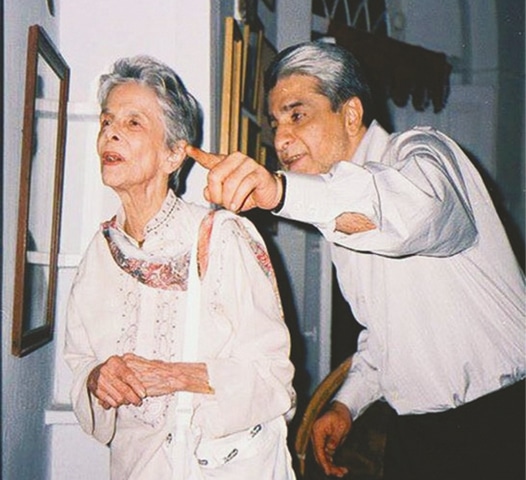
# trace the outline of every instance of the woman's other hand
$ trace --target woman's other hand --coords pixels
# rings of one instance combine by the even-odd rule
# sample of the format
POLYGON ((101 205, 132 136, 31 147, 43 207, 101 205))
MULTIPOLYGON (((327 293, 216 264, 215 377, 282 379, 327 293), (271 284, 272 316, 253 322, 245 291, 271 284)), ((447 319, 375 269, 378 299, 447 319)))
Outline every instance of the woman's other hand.
POLYGON ((112 407, 116 408, 122 405, 132 404, 137 406, 141 404, 146 395, 146 388, 137 377, 132 369, 129 368, 123 358, 119 356, 111 356, 104 363, 100 364, 91 371, 88 377, 87 384, 88 390, 96 397, 103 408, 108 409, 112 407))
POLYGON ((178 391, 187 391, 195 393, 211 394, 215 393, 209 384, 208 371, 205 363, 172 363, 159 360, 150 360, 133 354, 129 353, 122 357, 128 367, 145 387, 147 396, 157 396, 169 394, 178 391))

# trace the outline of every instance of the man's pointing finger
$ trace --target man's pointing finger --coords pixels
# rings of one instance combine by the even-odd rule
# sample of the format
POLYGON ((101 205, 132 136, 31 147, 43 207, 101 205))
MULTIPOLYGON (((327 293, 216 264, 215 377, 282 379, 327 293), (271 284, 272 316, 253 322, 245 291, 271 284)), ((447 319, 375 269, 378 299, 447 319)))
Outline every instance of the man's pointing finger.
POLYGON ((208 169, 212 169, 214 167, 224 159, 225 155, 214 154, 204 151, 197 147, 190 145, 186 145, 185 150, 186 155, 187 155, 195 160, 204 167, 208 169))

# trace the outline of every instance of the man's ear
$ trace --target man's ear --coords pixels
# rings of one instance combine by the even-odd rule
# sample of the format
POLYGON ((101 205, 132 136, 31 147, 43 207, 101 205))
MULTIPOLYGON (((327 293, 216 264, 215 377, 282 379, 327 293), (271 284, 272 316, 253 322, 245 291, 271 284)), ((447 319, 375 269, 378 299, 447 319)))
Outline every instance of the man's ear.
POLYGON ((345 121, 347 130, 351 136, 357 135, 361 130, 363 126, 363 107, 361 102, 358 97, 352 97, 344 103, 343 109, 344 107, 345 121))
POLYGON ((166 167, 169 174, 170 174, 179 169, 182 165, 186 157, 185 148, 187 144, 185 141, 181 140, 176 143, 172 149, 170 154, 167 158, 165 164, 166 162, 166 167))

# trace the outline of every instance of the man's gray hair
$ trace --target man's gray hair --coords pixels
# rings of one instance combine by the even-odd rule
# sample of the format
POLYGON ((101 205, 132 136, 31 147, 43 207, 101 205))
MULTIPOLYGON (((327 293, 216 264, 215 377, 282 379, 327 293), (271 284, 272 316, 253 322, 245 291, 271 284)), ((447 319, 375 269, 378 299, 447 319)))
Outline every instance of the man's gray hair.
POLYGON ((324 41, 315 41, 303 43, 289 47, 279 53, 273 60, 267 69, 265 76, 265 91, 267 95, 275 86, 280 79, 292 75, 302 75, 314 77, 318 80, 319 92, 330 100, 332 108, 336 112, 350 97, 359 97, 364 110, 363 121, 367 126, 372 120, 372 106, 371 91, 364 74, 358 62, 350 52, 342 47, 324 41))

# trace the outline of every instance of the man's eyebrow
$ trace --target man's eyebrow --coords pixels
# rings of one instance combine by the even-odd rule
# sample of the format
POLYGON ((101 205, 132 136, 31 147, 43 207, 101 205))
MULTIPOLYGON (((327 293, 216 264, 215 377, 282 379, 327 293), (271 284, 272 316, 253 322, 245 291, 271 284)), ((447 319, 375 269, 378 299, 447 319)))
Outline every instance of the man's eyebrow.
POLYGON ((290 103, 283 106, 281 110, 286 112, 291 110, 299 106, 303 106, 304 104, 304 102, 299 100, 290 103))
MULTIPOLYGON (((281 112, 285 112, 285 113, 289 112, 295 108, 298 107, 302 106, 306 103, 300 100, 297 100, 283 106, 278 110, 281 112)), ((275 116, 269 113, 268 118, 269 122, 276 120, 275 116)))

